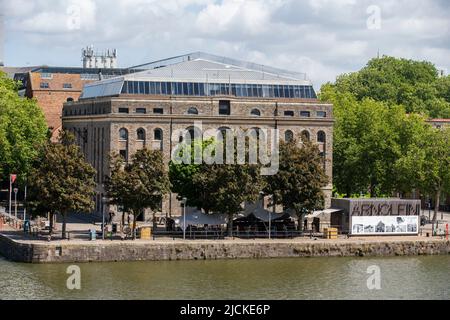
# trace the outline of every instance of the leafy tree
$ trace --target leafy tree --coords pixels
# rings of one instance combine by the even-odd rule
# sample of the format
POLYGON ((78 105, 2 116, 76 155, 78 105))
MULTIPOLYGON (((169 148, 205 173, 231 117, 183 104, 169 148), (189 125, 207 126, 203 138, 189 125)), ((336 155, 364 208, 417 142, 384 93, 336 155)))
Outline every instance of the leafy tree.
POLYGON ((29 186, 35 202, 35 207, 43 209, 50 210, 51 215, 56 213, 61 214, 63 220, 62 231, 62 238, 66 239, 66 215, 70 212, 88 212, 92 210, 94 206, 93 198, 95 194, 95 169, 85 161, 84 157, 79 147, 75 145, 73 136, 65 132, 61 132, 59 143, 53 143, 49 141, 39 150, 39 154, 30 173, 29 182, 29 186))
POLYGON ((442 117, 450 117, 450 109, 449 82, 448 77, 442 78, 438 78, 438 72, 434 65, 429 62, 423 61, 416 61, 391 57, 387 56, 380 58, 375 58, 370 60, 364 68, 356 72, 339 76, 336 80, 335 84, 328 84, 341 94, 347 92, 352 95, 359 101, 369 98, 381 102, 385 102, 388 106, 397 105, 403 105, 407 113, 421 113, 435 118, 442 117))
POLYGON ((239 213, 243 211, 243 204, 246 202, 254 202, 258 200, 260 193, 264 186, 264 181, 260 173, 260 166, 248 164, 216 164, 214 165, 203 165, 201 171, 193 177, 194 182, 205 181, 204 187, 210 190, 211 196, 214 201, 213 211, 218 212, 225 213, 228 217, 228 235, 232 235, 234 217, 239 213))
POLYGON ((0 181, 12 173, 17 173, 23 182, 31 168, 33 159, 38 155, 39 146, 45 143, 48 131, 44 116, 41 110, 37 105, 35 101, 19 97, 17 92, 18 84, 12 80, 8 79, 4 73, 0 71, 0 181))
POLYGON ((420 189, 422 193, 427 193, 434 196, 435 202, 435 206, 433 218, 434 223, 437 218, 437 214, 439 209, 440 197, 443 192, 450 192, 450 128, 444 129, 439 129, 428 127, 422 136, 422 140, 416 144, 412 144, 406 154, 397 162, 397 170, 404 178, 414 182, 414 186, 420 189))
POLYGON ((178 194, 178 201, 185 197, 187 200, 187 206, 194 207, 198 209, 203 209, 208 214, 214 206, 214 200, 210 193, 211 189, 207 187, 212 184, 210 180, 215 177, 211 176, 200 175, 195 182, 193 177, 202 170, 203 164, 195 164, 195 147, 197 151, 203 153, 203 150, 208 147, 216 144, 216 141, 211 139, 209 140, 201 141, 197 140, 193 141, 191 145, 180 145, 180 157, 184 152, 189 156, 190 154, 190 163, 176 163, 171 161, 169 165, 169 176, 171 183, 173 192, 178 194))
POLYGON ((125 211, 133 214, 133 225, 132 229, 134 238, 136 227, 136 221, 146 208, 150 209, 154 212, 160 210, 163 198, 170 190, 170 183, 168 175, 161 151, 142 149, 136 152, 132 157, 130 163, 125 163, 122 157, 113 156, 111 171, 111 175, 108 177, 105 185, 108 196, 111 200, 111 204, 119 205, 123 206, 125 211))
MULTIPOLYGON (((170 175, 173 187, 172 190, 178 193, 179 200, 185 196, 188 200, 187 204, 202 209, 207 213, 225 213, 228 217, 228 232, 231 236, 233 227, 233 220, 236 214, 243 211, 243 204, 246 202, 254 202, 259 198, 259 194, 263 187, 264 180, 260 174, 260 166, 255 164, 238 164, 234 161, 235 164, 207 164, 203 162, 200 164, 176 164, 172 162, 170 165, 170 175)), ((206 147, 223 148, 223 142, 211 139, 203 142, 197 141, 193 143, 193 147, 198 147, 202 152, 206 147)), ((194 148, 187 150, 191 152, 191 160, 194 160, 194 148)))
POLYGON ((329 180, 325 173, 323 166, 323 160, 319 153, 318 147, 306 140, 300 148, 295 140, 289 142, 280 142, 280 161, 278 174, 266 177, 266 186, 264 192, 268 195, 272 195, 272 205, 281 205, 285 208, 293 210, 296 214, 299 220, 299 231, 302 227, 303 216, 323 206, 324 202, 324 195, 322 189, 329 180))

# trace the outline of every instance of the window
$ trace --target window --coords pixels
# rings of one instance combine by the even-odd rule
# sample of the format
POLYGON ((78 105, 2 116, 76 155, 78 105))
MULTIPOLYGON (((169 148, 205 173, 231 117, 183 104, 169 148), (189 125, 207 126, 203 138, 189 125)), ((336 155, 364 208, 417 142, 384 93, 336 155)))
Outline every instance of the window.
POLYGON ((146 139, 146 134, 144 129, 143 128, 139 128, 137 131, 137 140, 141 141, 145 141, 146 139))
POLYGON ((119 108, 119 113, 127 113, 128 115, 129 111, 129 108, 119 108))
POLYGON ((122 140, 127 141, 128 139, 128 130, 124 128, 123 128, 119 130, 119 139, 122 140))
POLYGON ((68 97, 66 101, 68 102, 72 102, 75 100, 71 97, 69 97, 69 99, 68 97))
POLYGON ((41 73, 41 79, 52 79, 52 73, 41 73))
POLYGON ((302 141, 310 141, 310 134, 307 130, 303 130, 305 131, 302 131, 301 135, 302 141))
POLYGON ((119 155, 126 161, 128 161, 128 154, 126 148, 125 150, 121 150, 119 151, 119 155))
POLYGON ((325 118, 326 116, 326 112, 322 111, 317 111, 316 116, 317 114, 317 117, 325 118))
POLYGON ((255 109, 252 110, 251 113, 252 116, 260 116, 261 114, 260 110, 259 110, 255 108, 255 109))
POLYGON ((284 116, 286 116, 293 117, 294 115, 294 111, 293 111, 287 110, 289 111, 284 111, 284 116))
POLYGON ((161 141, 162 141, 163 136, 163 132, 162 130, 158 128, 159 129, 155 129, 154 132, 154 140, 161 141))
POLYGON ((71 89, 72 88, 72 84, 70 83, 63 83, 63 88, 66 89, 71 89))
POLYGON ((193 107, 190 107, 187 112, 188 114, 193 115, 198 115, 198 111, 197 108, 193 107))
POLYGON ((135 112, 141 114, 146 114, 146 108, 136 108, 135 112))
POLYGON ((229 115, 231 114, 230 101, 228 100, 220 100, 219 103, 219 115, 229 115))
POLYGON ((291 130, 287 130, 285 133, 285 141, 289 142, 293 141, 294 137, 293 132, 291 130))
POLYGON ((195 139, 201 139, 202 137, 202 131, 197 127, 192 126, 186 129, 188 133, 186 134, 186 138, 188 134, 192 143, 195 139))
POLYGON ((43 89, 48 89, 49 87, 49 83, 47 82, 41 82, 40 84, 40 88, 43 89))
POLYGON ((301 111, 300 113, 300 117, 310 117, 310 112, 308 111, 301 111))
POLYGON ((154 114, 164 114, 164 112, 163 108, 154 108, 153 111, 154 114))
POLYGON ((325 143, 326 141, 326 136, 325 132, 321 131, 320 130, 317 134, 317 141, 320 143, 325 143))

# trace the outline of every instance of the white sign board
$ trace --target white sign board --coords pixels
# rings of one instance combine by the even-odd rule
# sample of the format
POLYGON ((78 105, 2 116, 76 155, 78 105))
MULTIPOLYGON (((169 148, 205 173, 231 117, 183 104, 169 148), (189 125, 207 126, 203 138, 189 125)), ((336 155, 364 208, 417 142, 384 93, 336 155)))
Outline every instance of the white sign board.
POLYGON ((418 234, 419 224, 419 216, 351 216, 351 235, 387 235, 414 234, 418 234))

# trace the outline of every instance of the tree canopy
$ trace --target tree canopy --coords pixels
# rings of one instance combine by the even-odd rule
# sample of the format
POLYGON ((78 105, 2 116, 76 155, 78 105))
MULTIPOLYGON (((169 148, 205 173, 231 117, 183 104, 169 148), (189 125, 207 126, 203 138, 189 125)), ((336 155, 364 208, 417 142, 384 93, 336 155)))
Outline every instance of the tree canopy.
POLYGON ((362 101, 366 98, 370 98, 376 101, 385 102, 387 106, 402 105, 408 113, 420 113, 435 118, 450 118, 450 76, 443 77, 439 77, 439 73, 435 66, 429 62, 395 58, 387 56, 371 59, 364 68, 356 72, 338 76, 334 84, 325 84, 340 93, 348 92, 354 96, 358 101, 362 101))
POLYGON ((9 174, 14 173, 19 174, 19 178, 23 181, 26 177, 32 166, 32 161, 38 154, 39 147, 46 141, 48 129, 42 111, 34 100, 19 97, 17 92, 18 84, 12 80, 7 78, 5 74, 0 71, 0 181, 5 179, 9 174))
MULTIPOLYGON (((272 205, 283 205, 284 208, 293 210, 301 221, 303 215, 324 207, 324 195, 322 189, 328 183, 329 179, 325 174, 324 165, 324 160, 320 155, 318 147, 309 141, 304 141, 300 147, 296 140, 280 143, 280 159, 279 170, 277 174, 266 176, 266 186, 264 190, 265 194, 272 196, 272 205)), ((299 229, 303 224, 299 222, 299 229)))
POLYGON ((131 158, 130 162, 126 164, 122 157, 115 155, 112 158, 111 175, 107 178, 105 186, 111 204, 123 206, 124 210, 134 216, 133 227, 133 235, 134 237, 136 226, 136 220, 143 213, 146 208, 156 211, 161 210, 161 205, 164 197, 170 190, 170 183, 165 163, 164 162, 162 152, 158 150, 140 149, 131 158))
MULTIPOLYGON (((89 164, 85 160, 80 148, 73 143, 73 136, 65 132, 61 132, 59 143, 53 143, 49 141, 40 148, 38 155, 33 164, 28 180, 29 187, 33 196, 34 207, 38 209, 49 209, 51 214, 57 213, 62 215, 63 220, 62 237, 66 238, 66 215, 70 212, 90 212, 94 206, 93 198, 95 194, 95 169, 89 164)), ((48 212, 41 212, 45 214, 48 212)))

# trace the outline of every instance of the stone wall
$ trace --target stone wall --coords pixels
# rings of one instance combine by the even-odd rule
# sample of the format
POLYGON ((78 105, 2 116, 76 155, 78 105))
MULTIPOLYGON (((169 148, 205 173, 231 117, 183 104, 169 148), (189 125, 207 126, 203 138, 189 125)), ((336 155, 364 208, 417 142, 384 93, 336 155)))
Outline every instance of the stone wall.
POLYGON ((187 243, 177 241, 157 242, 97 242, 54 244, 50 243, 28 244, 14 242, 0 235, 0 253, 10 260, 22 262, 45 263, 103 262, 122 261, 190 260, 223 259, 258 258, 316 257, 365 256, 395 256, 418 255, 450 254, 450 242, 441 240, 410 240, 389 242, 385 241, 346 241, 340 240, 335 242, 322 240, 314 241, 260 241, 254 242, 237 240, 233 241, 195 241, 187 243))

